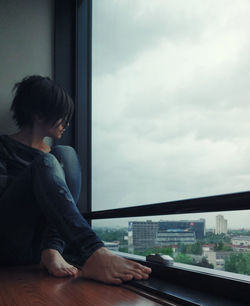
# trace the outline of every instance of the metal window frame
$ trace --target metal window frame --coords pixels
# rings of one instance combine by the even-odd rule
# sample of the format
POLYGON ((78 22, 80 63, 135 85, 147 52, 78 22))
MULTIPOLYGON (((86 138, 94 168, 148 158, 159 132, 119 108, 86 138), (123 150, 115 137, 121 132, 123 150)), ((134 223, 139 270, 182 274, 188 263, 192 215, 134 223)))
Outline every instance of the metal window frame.
MULTIPOLYGON (((92 48, 91 44, 92 30, 92 0, 55 0, 55 35, 54 46, 55 50, 54 63, 54 79, 66 89, 71 95, 75 102, 75 111, 71 126, 65 134, 62 140, 56 141, 56 144, 72 145, 77 150, 83 171, 83 185, 78 207, 83 216, 91 223, 91 220, 96 219, 132 217, 176 214, 195 213, 218 211, 243 210, 250 209, 250 192, 245 192, 186 200, 175 201, 115 209, 92 212, 91 203, 91 120, 92 116, 91 105, 91 56, 92 48)), ((249 288, 249 283, 232 279, 229 280, 222 277, 217 278, 207 274, 201 274, 182 267, 177 268, 158 267, 154 266, 155 276, 165 278, 171 275, 174 280, 185 286, 192 283, 201 291, 206 291, 208 286, 216 289, 215 283, 222 288, 225 295, 232 295, 240 299, 249 297, 246 288, 249 288)), ((131 257, 135 260, 139 260, 134 256, 131 257)), ((121 254, 126 257, 126 254, 121 254)))
POLYGON ((55 22, 54 45, 54 77, 55 81, 66 89, 72 97, 75 103, 75 111, 70 126, 66 131, 62 139, 55 140, 55 144, 66 145, 74 147, 77 151, 82 169, 82 179, 83 183, 80 197, 78 207, 81 213, 91 213, 91 154, 91 120, 92 116, 91 107, 91 48, 92 4, 92 0, 55 0, 55 22))

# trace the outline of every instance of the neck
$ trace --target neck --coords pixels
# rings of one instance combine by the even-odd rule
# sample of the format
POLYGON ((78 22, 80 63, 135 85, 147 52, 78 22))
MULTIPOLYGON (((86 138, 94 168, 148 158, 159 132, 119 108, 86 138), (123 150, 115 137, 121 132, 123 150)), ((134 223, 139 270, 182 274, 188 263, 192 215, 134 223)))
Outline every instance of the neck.
POLYGON ((10 136, 19 141, 31 147, 39 149, 44 146, 44 142, 43 140, 45 136, 39 129, 34 129, 36 128, 31 129, 27 128, 23 128, 18 132, 14 134, 10 135, 10 136))

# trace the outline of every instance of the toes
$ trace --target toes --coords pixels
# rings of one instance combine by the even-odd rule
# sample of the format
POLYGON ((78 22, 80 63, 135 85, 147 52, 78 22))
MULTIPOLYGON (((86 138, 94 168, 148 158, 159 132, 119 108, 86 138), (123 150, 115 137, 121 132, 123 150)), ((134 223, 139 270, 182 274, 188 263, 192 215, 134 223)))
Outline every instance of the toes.
POLYGON ((78 271, 79 270, 73 267, 72 268, 68 268, 66 269, 69 275, 73 276, 77 275, 78 271))
POLYGON ((70 270, 73 272, 73 275, 77 275, 78 273, 78 269, 74 267, 74 268, 70 270))
POLYGON ((128 275, 125 275, 121 278, 125 281, 129 281, 133 279, 133 275, 131 274, 126 274, 128 275))
POLYGON ((144 266, 138 263, 133 261, 127 260, 127 262, 129 265, 129 266, 134 268, 135 269, 139 269, 145 272, 146 273, 150 273, 152 272, 151 268, 144 266))
POLYGON ((148 279, 149 277, 149 275, 148 274, 144 274, 143 272, 142 277, 144 279, 148 279))
POLYGON ((117 277, 115 278, 119 278, 124 281, 128 281, 132 280, 134 276, 131 274, 120 274, 115 276, 117 277))
POLYGON ((141 274, 134 272, 133 273, 133 277, 137 280, 141 280, 143 278, 141 274))
POLYGON ((150 274, 152 271, 152 269, 148 267, 144 266, 141 266, 141 270, 142 270, 146 273, 150 274))
POLYGON ((74 276, 74 273, 71 268, 67 268, 63 271, 66 271, 67 274, 72 276, 73 274, 74 276))
POLYGON ((148 273, 144 273, 142 270, 138 269, 134 269, 130 271, 130 272, 135 278, 139 280, 142 279, 148 279, 149 277, 148 273))

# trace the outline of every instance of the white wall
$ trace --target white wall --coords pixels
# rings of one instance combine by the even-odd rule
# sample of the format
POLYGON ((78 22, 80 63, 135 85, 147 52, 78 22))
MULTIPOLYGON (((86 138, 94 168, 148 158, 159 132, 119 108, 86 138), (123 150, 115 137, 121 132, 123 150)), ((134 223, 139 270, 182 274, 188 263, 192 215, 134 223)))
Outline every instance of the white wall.
POLYGON ((15 82, 17 82, 27 75, 38 74, 51 77, 53 76, 53 55, 54 23, 54 0, 0 0, 0 134, 8 134, 16 131, 15 125, 12 121, 9 110, 12 99, 11 91, 15 82))

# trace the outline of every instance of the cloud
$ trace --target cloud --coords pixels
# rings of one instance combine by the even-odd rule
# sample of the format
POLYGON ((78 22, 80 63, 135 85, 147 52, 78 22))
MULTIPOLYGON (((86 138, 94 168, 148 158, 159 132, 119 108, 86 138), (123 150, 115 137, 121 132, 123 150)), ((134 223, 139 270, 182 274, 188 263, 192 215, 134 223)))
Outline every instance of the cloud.
POLYGON ((250 96, 249 77, 250 49, 248 36, 250 3, 242 0, 241 5, 234 1, 211 1, 204 3, 193 0, 185 8, 184 1, 125 1, 94 1, 93 78, 93 204, 94 210, 113 208, 242 191, 249 189, 250 173, 249 141, 250 121, 250 96))

